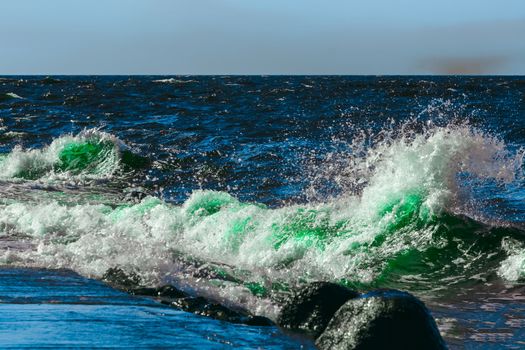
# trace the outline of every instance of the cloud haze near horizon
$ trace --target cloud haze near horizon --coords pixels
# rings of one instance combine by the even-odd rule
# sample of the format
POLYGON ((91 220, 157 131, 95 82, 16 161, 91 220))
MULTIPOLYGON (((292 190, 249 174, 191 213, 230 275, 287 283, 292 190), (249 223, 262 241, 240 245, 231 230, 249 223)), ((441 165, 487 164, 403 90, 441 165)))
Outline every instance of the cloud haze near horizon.
POLYGON ((73 0, 0 0, 0 30, 3 34, 0 56, 0 74, 525 74, 525 5, 522 0, 493 1, 489 0, 438 1, 390 0, 350 1, 336 0, 262 0, 258 1, 232 0, 110 0, 101 1, 73 0))

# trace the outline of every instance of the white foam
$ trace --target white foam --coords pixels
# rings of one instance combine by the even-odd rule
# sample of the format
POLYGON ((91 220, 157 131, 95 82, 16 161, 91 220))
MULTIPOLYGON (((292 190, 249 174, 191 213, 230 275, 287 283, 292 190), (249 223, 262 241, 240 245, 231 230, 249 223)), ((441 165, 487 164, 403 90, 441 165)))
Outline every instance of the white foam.
MULTIPOLYGON (((364 283, 373 281, 383 273, 391 259, 409 250, 424 251, 430 248, 445 248, 449 241, 434 237, 436 226, 432 224, 432 218, 451 208, 460 206, 462 200, 456 179, 459 172, 480 178, 495 178, 502 181, 512 181, 520 165, 518 157, 509 153, 503 142, 466 126, 433 127, 419 135, 406 135, 379 143, 353 162, 368 170, 365 189, 358 193, 348 193, 327 202, 270 209, 258 204, 242 203, 227 193, 211 191, 195 191, 182 206, 170 205, 157 198, 148 197, 138 204, 114 208, 104 205, 81 204, 74 205, 55 202, 13 203, 0 206, 0 233, 5 236, 28 234, 37 246, 36 250, 4 254, 3 261, 50 267, 68 267, 88 276, 99 277, 109 268, 116 266, 138 273, 149 283, 159 283, 177 275, 183 267, 177 261, 178 254, 231 267, 249 281, 283 281, 294 284, 299 277, 308 280, 334 280, 345 278, 364 283)), ((28 151, 16 150, 9 156, 17 161, 16 169, 25 166, 23 162, 54 162, 56 144, 43 151, 28 151)), ((215 293, 255 307, 260 304, 239 291, 247 289, 237 284, 227 286, 223 283, 215 293)), ((523 271, 523 255, 514 254, 521 257, 509 258, 499 271, 503 277, 512 280, 523 271)))
POLYGON ((68 135, 55 139, 51 144, 41 149, 24 149, 17 145, 10 153, 0 158, 0 179, 10 179, 23 178, 30 174, 31 179, 41 178, 54 179, 65 179, 96 178, 110 177, 119 168, 120 156, 120 151, 124 146, 122 142, 113 136, 95 129, 91 129, 83 131, 76 136, 68 135), (113 148, 108 150, 96 163, 89 166, 78 174, 74 174, 66 171, 55 171, 55 166, 60 164, 60 153, 67 145, 80 143, 89 141, 96 142, 108 142, 113 144, 113 148))
POLYGON ((498 272, 499 275, 508 281, 516 282, 521 281, 525 279, 525 247, 522 243, 517 241, 513 239, 505 239, 502 243, 502 248, 507 252, 508 256, 500 265, 498 272))
POLYGON ((184 80, 172 78, 166 78, 168 79, 163 79, 153 80, 153 82, 158 83, 162 83, 177 84, 181 84, 194 83, 198 81, 192 80, 184 80))
POLYGON ((15 93, 11 92, 9 92, 5 94, 6 96, 17 99, 24 99, 24 98, 20 96, 15 93))

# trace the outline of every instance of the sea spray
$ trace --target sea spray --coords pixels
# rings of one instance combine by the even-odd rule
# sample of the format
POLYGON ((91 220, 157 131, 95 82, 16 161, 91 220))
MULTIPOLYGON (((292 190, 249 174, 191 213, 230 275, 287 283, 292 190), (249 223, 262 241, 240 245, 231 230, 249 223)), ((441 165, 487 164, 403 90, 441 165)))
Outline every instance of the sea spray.
POLYGON ((525 244, 515 239, 509 238, 505 238, 502 242, 502 246, 503 250, 507 253, 508 257, 502 262, 498 270, 498 274, 508 281, 516 282, 525 280, 525 244))
MULTIPOLYGON (((358 287, 392 286, 401 279, 408 288, 439 289, 448 284, 480 277, 490 266, 501 264, 500 275, 513 281, 523 272, 510 270, 524 267, 509 261, 500 239, 513 233, 499 227, 497 233, 488 225, 461 216, 463 207, 469 200, 470 189, 457 179, 459 176, 505 182, 513 181, 520 166, 520 156, 510 152, 502 141, 466 125, 425 128, 424 132, 404 134, 383 140, 368 150, 365 156, 353 159, 353 163, 369 170, 367 177, 359 180, 365 184, 358 192, 348 192, 324 202, 269 208, 258 203, 243 203, 226 192, 197 190, 180 207, 149 196, 136 205, 64 204, 56 201, 8 203, 0 206, 0 231, 3 236, 25 236, 35 245, 37 249, 21 252, 4 252, 3 263, 71 268, 85 275, 98 277, 114 265, 139 274, 145 283, 155 284, 172 278, 185 280, 192 288, 202 288, 235 302, 258 308, 265 304, 259 300, 303 281, 330 280, 358 287), (227 279, 194 277, 211 268, 216 276, 228 275, 227 279)), ((19 173, 5 169, 44 169, 38 175, 61 174, 76 177, 78 174, 111 174, 117 168, 105 167, 113 151, 98 158, 105 148, 87 135, 62 137, 43 150, 23 151, 17 148, 3 160, 2 171, 12 177, 19 173), (61 160, 61 152, 72 155, 72 161, 61 160), (85 152, 79 152, 76 145, 88 145, 85 152), (61 169, 59 164, 74 164, 61 169)), ((118 160, 118 142, 107 150, 114 150, 118 160)), ((264 311, 271 316, 273 311, 264 311)))

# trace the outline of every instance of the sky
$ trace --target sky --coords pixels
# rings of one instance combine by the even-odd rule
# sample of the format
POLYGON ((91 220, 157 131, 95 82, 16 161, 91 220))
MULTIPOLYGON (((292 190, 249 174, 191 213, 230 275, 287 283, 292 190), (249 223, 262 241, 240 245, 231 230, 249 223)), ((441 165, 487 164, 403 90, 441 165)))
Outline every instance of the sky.
POLYGON ((291 74, 525 74, 525 0, 249 0, 0 0, 0 74, 291 74))

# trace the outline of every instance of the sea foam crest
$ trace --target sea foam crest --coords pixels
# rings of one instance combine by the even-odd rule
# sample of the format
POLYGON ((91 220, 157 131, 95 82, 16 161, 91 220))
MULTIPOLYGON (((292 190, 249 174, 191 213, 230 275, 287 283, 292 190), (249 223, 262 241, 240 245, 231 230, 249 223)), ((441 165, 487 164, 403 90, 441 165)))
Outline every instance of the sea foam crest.
POLYGON ((9 154, 0 156, 0 178, 7 179, 28 179, 32 180, 44 178, 90 177, 94 178, 111 176, 119 167, 121 152, 125 145, 113 135, 95 129, 81 131, 77 136, 67 135, 56 139, 49 145, 41 149, 24 149, 17 145, 9 154))
MULTIPOLYGON (((455 273, 463 275, 473 265, 465 262, 475 258, 480 264, 501 246, 480 244, 477 235, 463 232, 459 219, 450 216, 452 210, 460 210, 469 192, 462 190, 458 176, 513 182, 522 160, 521 155, 509 152, 502 141, 467 126, 432 127, 421 134, 406 134, 378 143, 360 160, 369 171, 365 187, 358 193, 347 193, 326 202, 289 206, 273 209, 255 203, 242 203, 228 193, 212 191, 195 191, 182 206, 171 205, 151 196, 139 203, 113 207, 105 205, 67 205, 56 203, 13 203, 0 206, 0 227, 3 235, 29 234, 38 248, 34 251, 4 254, 2 262, 72 268, 86 275, 100 277, 106 269, 117 265, 140 274, 146 282, 157 283, 181 270, 178 260, 180 256, 229 267, 246 279, 264 284, 268 281, 280 281, 286 284, 294 284, 298 278, 344 281, 381 285, 393 275, 412 275, 421 279, 457 263, 455 273)), ((503 262, 501 274, 504 278, 514 279, 519 274, 508 270, 523 267, 513 261, 503 262)), ((230 285, 219 288, 219 292, 228 295, 227 290, 240 287, 230 285)), ((478 266, 475 272, 483 271, 484 266, 478 266)))
POLYGON ((463 175, 470 178, 482 179, 495 179, 502 182, 513 182, 522 165, 522 155, 510 153, 503 141, 466 125, 451 126, 434 127, 419 134, 404 134, 393 140, 387 139, 371 149, 361 161, 366 163, 373 171, 362 194, 362 204, 366 209, 370 206, 380 206, 396 198, 401 198, 408 193, 420 194, 427 208, 439 211, 461 199, 459 189, 462 185, 458 181, 458 176, 463 175))

